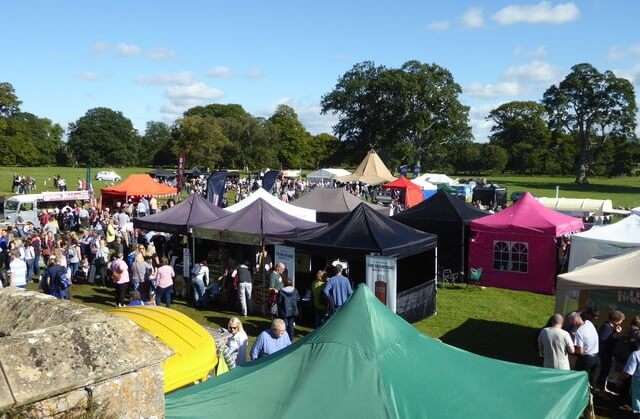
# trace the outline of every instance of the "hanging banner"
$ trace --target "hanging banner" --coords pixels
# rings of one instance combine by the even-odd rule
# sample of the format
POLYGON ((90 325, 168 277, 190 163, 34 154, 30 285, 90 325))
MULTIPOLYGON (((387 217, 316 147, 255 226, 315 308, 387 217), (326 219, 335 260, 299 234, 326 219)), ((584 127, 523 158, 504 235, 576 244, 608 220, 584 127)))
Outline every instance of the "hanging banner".
POLYGON ((275 245, 274 254, 275 252, 275 263, 283 263, 286 267, 286 272, 288 277, 291 281, 293 286, 295 286, 295 276, 296 266, 295 249, 292 247, 279 245, 275 245))
POLYGON ((186 281, 190 277, 190 273, 191 265, 190 267, 191 257, 190 250, 188 247, 184 247, 186 248, 183 248, 183 277, 186 281))
POLYGON ((378 299, 395 313, 396 309, 397 277, 397 261, 395 257, 374 256, 366 255, 366 284, 374 293, 378 299))
POLYGON ((183 153, 179 155, 178 162, 177 171, 176 182, 176 186, 178 193, 180 193, 182 189, 184 182, 184 178, 185 158, 185 154, 183 153))

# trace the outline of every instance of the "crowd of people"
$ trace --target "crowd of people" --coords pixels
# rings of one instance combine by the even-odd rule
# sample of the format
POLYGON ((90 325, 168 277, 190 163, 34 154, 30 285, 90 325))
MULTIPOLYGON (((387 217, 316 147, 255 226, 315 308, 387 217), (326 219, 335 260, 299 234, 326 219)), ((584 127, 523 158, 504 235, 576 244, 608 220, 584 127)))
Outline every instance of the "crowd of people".
POLYGON ((628 327, 624 328, 625 314, 615 309, 609 313, 607 321, 596 329, 600 313, 596 310, 589 308, 582 311, 569 313, 565 318, 560 314, 554 314, 538 335, 538 348, 544 367, 561 369, 583 371, 587 373, 590 386, 594 393, 600 397, 617 401, 622 409, 631 410, 640 415, 640 316, 635 316, 630 322, 628 327))

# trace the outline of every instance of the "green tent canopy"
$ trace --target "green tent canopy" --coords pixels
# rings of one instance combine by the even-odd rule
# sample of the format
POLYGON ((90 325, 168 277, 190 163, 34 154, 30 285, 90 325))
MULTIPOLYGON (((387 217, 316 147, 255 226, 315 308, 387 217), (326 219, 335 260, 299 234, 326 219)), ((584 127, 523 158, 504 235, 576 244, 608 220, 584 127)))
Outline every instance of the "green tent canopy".
POLYGON ((281 352, 235 369, 229 373, 201 384, 176 391, 166 396, 166 418, 279 418, 370 418, 479 418, 504 419, 578 418, 588 403, 588 384, 586 373, 555 370, 504 362, 480 356, 458 349, 426 336, 382 305, 365 286, 361 285, 349 301, 322 327, 281 352))

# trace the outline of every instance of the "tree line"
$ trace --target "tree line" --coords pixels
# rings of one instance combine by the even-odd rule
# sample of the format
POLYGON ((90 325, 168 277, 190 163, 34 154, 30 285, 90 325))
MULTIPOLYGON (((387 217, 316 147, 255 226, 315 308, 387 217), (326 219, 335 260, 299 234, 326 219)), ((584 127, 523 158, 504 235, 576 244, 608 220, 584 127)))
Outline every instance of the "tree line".
POLYGON ((10 83, 0 83, 0 146, 8 152, 0 154, 0 164, 13 165, 175 166, 178 156, 184 153, 188 165, 211 168, 316 168, 324 166, 354 166, 370 148, 375 148, 390 167, 418 163, 427 170, 475 174, 506 172, 525 174, 573 174, 579 183, 587 182, 590 175, 613 176, 631 174, 640 161, 640 144, 635 134, 637 109, 633 84, 610 71, 600 72, 590 64, 576 64, 561 82, 548 88, 540 101, 514 101, 505 103, 490 111, 486 118, 493 123, 488 143, 474 142, 469 119, 469 107, 459 102, 463 90, 446 68, 413 60, 397 68, 378 66, 371 62, 358 63, 339 78, 334 88, 322 97, 322 112, 336 114, 338 121, 331 134, 312 135, 305 128, 292 107, 281 104, 269 118, 256 117, 237 104, 210 104, 189 109, 171 125, 155 121, 148 122, 144 133, 139 134, 130 120, 120 112, 102 107, 92 109, 67 127, 66 137, 60 125, 20 110, 21 103, 10 83))

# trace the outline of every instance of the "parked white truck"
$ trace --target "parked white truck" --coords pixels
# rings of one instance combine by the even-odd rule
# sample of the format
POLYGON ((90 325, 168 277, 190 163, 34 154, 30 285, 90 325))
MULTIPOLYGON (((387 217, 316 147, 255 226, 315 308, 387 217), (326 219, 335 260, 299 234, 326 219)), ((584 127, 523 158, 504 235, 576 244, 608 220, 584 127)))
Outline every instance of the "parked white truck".
POLYGON ((79 191, 64 191, 44 192, 36 194, 19 194, 5 199, 4 204, 4 212, 5 222, 10 224, 15 223, 19 216, 24 223, 31 222, 35 226, 39 228, 40 224, 38 216, 42 210, 46 210, 56 208, 60 208, 68 204, 78 201, 87 201, 91 198, 88 190, 81 190, 79 191))

